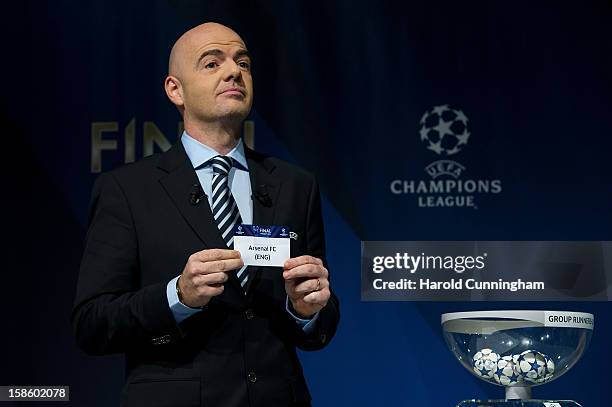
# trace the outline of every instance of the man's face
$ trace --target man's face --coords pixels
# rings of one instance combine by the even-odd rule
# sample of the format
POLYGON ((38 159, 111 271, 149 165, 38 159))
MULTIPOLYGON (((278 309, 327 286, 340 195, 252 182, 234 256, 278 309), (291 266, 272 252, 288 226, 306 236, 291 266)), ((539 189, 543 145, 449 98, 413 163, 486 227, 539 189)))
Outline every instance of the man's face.
POLYGON ((177 58, 182 58, 179 62, 180 68, 176 75, 180 81, 182 88, 185 120, 193 120, 207 122, 244 120, 250 111, 252 105, 253 89, 251 73, 251 62, 245 45, 240 37, 233 31, 223 26, 215 25, 196 31, 186 38, 186 43, 184 48, 177 58))

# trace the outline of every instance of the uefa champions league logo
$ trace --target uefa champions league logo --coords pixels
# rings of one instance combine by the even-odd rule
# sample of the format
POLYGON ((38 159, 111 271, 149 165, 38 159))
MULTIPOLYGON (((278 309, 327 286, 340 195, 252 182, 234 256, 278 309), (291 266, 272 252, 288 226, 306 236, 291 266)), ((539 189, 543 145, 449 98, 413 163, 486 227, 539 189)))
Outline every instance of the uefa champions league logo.
POLYGON ((450 156, 460 152, 465 145, 467 145, 470 135, 467 125, 468 119, 466 115, 460 110, 455 110, 446 105, 436 106, 431 110, 426 112, 422 117, 420 121, 421 127, 419 131, 421 140, 425 143, 428 149, 442 156, 450 156))
MULTIPOLYGON (((467 125, 468 119, 462 110, 457 110, 452 108, 447 104, 436 106, 429 111, 425 112, 420 121, 421 126, 419 131, 420 139, 425 144, 427 149, 435 153, 440 156, 446 157, 454 155, 461 151, 467 145, 470 135, 467 125)), ((424 169, 434 179, 440 176, 447 175, 457 179, 465 169, 464 165, 452 160, 444 159, 433 162, 424 169)))
POLYGON ((424 170, 431 178, 427 180, 396 179, 391 182, 390 187, 391 192, 396 195, 413 195, 417 197, 418 207, 453 207, 457 208, 466 207, 477 209, 476 200, 476 195, 497 194, 502 191, 502 184, 500 179, 463 179, 466 167, 454 158, 465 148, 471 140, 472 134, 468 127, 469 119, 463 110, 452 107, 448 104, 441 104, 434 107, 424 113, 419 120, 418 137, 428 153, 435 155, 438 159, 427 165, 424 170))

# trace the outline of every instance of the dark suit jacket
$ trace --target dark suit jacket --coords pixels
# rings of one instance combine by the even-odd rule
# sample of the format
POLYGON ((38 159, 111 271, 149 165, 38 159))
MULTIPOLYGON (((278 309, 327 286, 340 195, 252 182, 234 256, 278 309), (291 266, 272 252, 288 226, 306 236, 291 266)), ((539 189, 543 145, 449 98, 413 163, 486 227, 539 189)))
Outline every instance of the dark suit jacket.
MULTIPOLYGON (((310 396, 296 352, 296 347, 305 350, 322 349, 333 338, 339 319, 339 302, 334 294, 321 312, 313 332, 306 334, 286 312, 284 282, 281 268, 250 268, 251 284, 245 297, 233 272, 223 293, 211 300, 204 310, 177 325, 168 306, 166 288, 168 281, 181 273, 189 256, 193 253, 208 248, 224 248, 224 243, 214 223, 207 199, 194 206, 190 200, 190 194, 198 179, 180 141, 168 151, 98 176, 93 189, 85 251, 82 259, 75 303, 71 320, 78 345, 91 356, 125 352, 127 377, 121 396, 121 406, 267 406, 309 405, 310 396)), ((252 190, 259 193, 259 199, 253 199, 253 224, 286 225, 299 236, 291 241, 291 257, 308 254, 325 260, 325 244, 319 190, 313 176, 283 161, 246 149, 252 190)))

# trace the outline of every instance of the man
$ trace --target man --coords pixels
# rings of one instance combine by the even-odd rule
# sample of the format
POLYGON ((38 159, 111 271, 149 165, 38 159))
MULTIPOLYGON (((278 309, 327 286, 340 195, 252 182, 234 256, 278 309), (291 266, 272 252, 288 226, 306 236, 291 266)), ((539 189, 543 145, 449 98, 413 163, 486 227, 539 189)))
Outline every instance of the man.
POLYGON ((177 106, 184 119, 185 134, 170 150, 101 175, 93 188, 89 225, 72 318, 77 344, 89 354, 126 353, 127 380, 120 399, 123 406, 307 406, 311 400, 295 349, 316 350, 325 347, 334 334, 339 320, 338 302, 329 285, 319 191, 313 176, 283 161, 254 152, 240 141, 241 124, 251 109, 253 93, 250 58, 243 40, 232 30, 219 24, 207 23, 191 29, 177 41, 171 52, 165 87, 169 99, 177 106), (292 232, 291 257, 282 267, 246 267, 233 245, 233 227, 239 223, 288 226, 292 232))

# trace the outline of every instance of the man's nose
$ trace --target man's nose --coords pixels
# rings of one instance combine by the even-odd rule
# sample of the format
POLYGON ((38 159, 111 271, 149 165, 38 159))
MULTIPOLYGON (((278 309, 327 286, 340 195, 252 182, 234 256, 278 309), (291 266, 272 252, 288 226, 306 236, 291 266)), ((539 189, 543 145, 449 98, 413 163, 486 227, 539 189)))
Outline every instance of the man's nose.
POLYGON ((235 61, 231 60, 231 61, 226 62, 227 68, 226 66, 225 78, 224 76, 225 81, 231 81, 229 80, 239 81, 241 78, 241 70, 237 63, 235 61))

